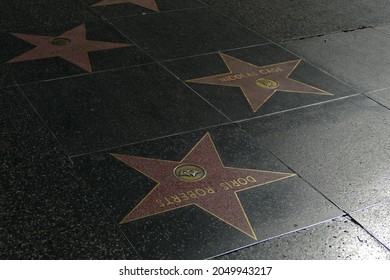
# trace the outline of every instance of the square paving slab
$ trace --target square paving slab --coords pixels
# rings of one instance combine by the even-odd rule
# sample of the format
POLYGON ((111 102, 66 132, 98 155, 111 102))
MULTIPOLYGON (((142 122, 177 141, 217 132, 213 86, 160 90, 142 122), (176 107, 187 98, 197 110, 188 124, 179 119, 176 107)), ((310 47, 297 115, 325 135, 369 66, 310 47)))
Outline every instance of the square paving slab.
POLYGON ((368 91, 381 89, 390 87, 390 50, 388 47, 390 44, 390 37, 382 33, 371 28, 361 30, 357 30, 352 32, 344 32, 327 35, 321 37, 311 38, 303 40, 287 42, 282 45, 291 50, 298 55, 311 62, 335 76, 348 83, 353 87, 361 91, 368 91))
POLYGON ((105 205, 142 258, 151 259, 200 259, 207 258, 322 221, 343 214, 337 208, 282 164, 268 152, 261 148, 233 124, 208 130, 179 135, 102 152, 72 158, 80 173, 91 189, 105 205))
POLYGON ((92 9, 101 15, 107 18, 112 18, 124 16, 137 15, 151 13, 157 13, 169 11, 196 8, 205 6, 200 1, 194 0, 82 0, 92 7, 92 9))
POLYGON ((36 0, 32 1, 18 0, 13 0, 11 1, 2 1, 0 4, 0 18, 2 19, 0 23, 0 31, 8 30, 18 28, 22 29, 31 27, 32 26, 47 26, 68 23, 73 23, 76 25, 86 21, 99 18, 90 11, 88 6, 77 0, 36 0))
POLYGON ((114 19, 110 20, 116 27, 130 38, 135 43, 158 60, 162 60, 189 56, 199 54, 218 51, 252 45, 262 44, 268 41, 218 13, 207 8, 200 9, 150 14, 142 16, 130 17, 114 19))
POLYGON ((0 185, 0 259, 7 259, 107 259, 136 259, 138 256, 128 241, 115 224, 102 205, 96 197, 87 193, 85 185, 75 173, 70 166, 63 161, 53 161, 49 162, 37 162, 33 165, 16 168, 0 169, 2 175, 0 185))
POLYGON ((379 240, 389 248, 390 248, 390 203, 388 202, 381 205, 376 206, 352 213, 352 217, 358 221, 364 228, 375 236, 379 240))
POLYGON ((46 80, 69 76, 79 75, 99 71, 107 70, 148 63, 152 60, 143 52, 128 40, 123 37, 120 33, 107 24, 102 21, 97 21, 78 24, 65 24, 60 26, 56 26, 33 28, 27 30, 4 33, 0 34, 1 46, 0 54, 1 65, 8 66, 18 84, 41 80, 46 80))
POLYGON ((33 164, 40 160, 44 161, 63 156, 64 152, 59 144, 28 102, 21 91, 15 87, 0 90, 0 166, 4 168, 12 168, 18 166, 33 164))
POLYGON ((5 65, 1 64, 3 65, 0 65, 0 90, 4 88, 15 84, 15 83, 12 78, 10 73, 10 69, 5 65))
POLYGON ((164 63, 171 71, 232 120, 239 120, 299 107, 314 103, 327 101, 355 93, 352 89, 318 69, 314 67, 287 51, 273 44, 268 44, 255 47, 246 48, 170 61, 164 63))
POLYGON ((390 150, 390 116, 389 111, 377 103, 363 96, 359 95, 329 103, 240 123, 243 128, 262 145, 271 151, 286 164, 343 209, 349 211, 360 209, 390 199, 389 156, 390 150))
POLYGON ((298 0, 284 1, 286 0, 265 0, 261 1, 251 0, 236 1, 214 0, 205 0, 204 2, 215 7, 216 10, 221 12, 251 29, 275 41, 279 41, 297 38, 301 38, 315 36, 345 30, 360 28, 364 26, 371 26, 385 23, 389 23, 390 12, 388 8, 388 1, 384 0, 376 0, 372 1, 358 0, 349 1, 337 0, 326 1, 298 0))
POLYGON ((242 260, 246 259, 251 260, 255 259, 270 260, 375 260, 377 259, 390 260, 390 254, 383 245, 378 242, 365 231, 361 228, 346 218, 339 218, 334 220, 267 241, 251 247, 226 255, 219 257, 220 260, 242 260))
POLYGON ((178 80, 158 65, 154 64, 145 66, 123 69, 59 80, 27 85, 22 87, 31 102, 69 154, 76 155, 172 134, 211 126, 227 122, 226 118, 196 94, 186 87, 178 80))

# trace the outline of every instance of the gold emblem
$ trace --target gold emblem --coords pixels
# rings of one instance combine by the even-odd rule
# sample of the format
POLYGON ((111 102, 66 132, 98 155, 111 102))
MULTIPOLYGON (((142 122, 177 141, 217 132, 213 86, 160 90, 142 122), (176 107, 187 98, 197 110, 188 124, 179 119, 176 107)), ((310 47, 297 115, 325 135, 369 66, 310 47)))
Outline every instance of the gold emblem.
POLYGON ((181 164, 176 167, 173 172, 176 177, 181 180, 187 182, 194 182, 202 180, 206 176, 206 172, 204 168, 198 165, 192 164, 181 164))
POLYGON ((275 89, 279 87, 279 83, 276 81, 264 78, 261 78, 256 80, 256 85, 262 88, 267 89, 275 89))
POLYGON ((53 38, 55 39, 51 40, 51 44, 59 46, 62 46, 70 44, 71 40, 66 38, 53 38))

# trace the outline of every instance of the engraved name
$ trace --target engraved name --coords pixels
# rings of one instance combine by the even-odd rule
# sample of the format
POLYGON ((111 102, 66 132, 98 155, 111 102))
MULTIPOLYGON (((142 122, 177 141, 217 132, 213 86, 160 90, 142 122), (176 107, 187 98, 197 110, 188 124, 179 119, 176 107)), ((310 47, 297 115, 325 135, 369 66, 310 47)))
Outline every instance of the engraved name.
POLYGON ((242 73, 231 75, 229 75, 219 78, 219 81, 224 82, 226 82, 238 80, 250 78, 259 76, 260 75, 266 75, 274 73, 283 72, 284 70, 280 67, 271 67, 273 68, 261 69, 257 72, 252 72, 242 73))

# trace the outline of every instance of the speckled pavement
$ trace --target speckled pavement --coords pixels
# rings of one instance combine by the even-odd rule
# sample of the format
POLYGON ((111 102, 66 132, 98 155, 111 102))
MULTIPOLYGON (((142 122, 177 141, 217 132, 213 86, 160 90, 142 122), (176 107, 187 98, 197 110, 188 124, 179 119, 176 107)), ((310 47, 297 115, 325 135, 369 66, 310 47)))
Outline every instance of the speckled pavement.
POLYGON ((325 2, 305 0, 282 1, 161 0, 74 0, 26 1, 17 0, 0 4, 0 220, 0 259, 257 259, 325 259, 390 259, 390 0, 325 2))

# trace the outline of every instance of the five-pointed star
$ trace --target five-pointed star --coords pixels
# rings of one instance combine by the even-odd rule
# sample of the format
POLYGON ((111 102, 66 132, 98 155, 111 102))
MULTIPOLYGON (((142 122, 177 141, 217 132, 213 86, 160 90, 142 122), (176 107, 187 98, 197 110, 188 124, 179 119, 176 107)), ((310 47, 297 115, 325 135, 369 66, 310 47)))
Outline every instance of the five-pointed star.
POLYGON ((245 190, 294 176, 296 174, 257 170, 234 168, 224 166, 208 132, 180 162, 163 160, 116 154, 111 154, 130 167, 135 169, 158 183, 140 203, 125 216, 121 223, 125 223, 191 205, 195 205, 224 222, 255 239, 256 236, 238 197, 237 192, 245 190))
POLYGON ((252 109, 255 113, 276 91, 291 92, 306 93, 322 95, 334 95, 325 91, 292 79, 288 77, 295 69, 297 67, 301 60, 296 60, 275 64, 263 66, 257 66, 227 55, 220 53, 220 55, 231 72, 223 74, 189 80, 186 82, 205 84, 240 87, 252 109))
POLYGON ((60 57, 72 63, 89 72, 92 72, 91 64, 89 59, 88 52, 118 48, 129 46, 129 44, 116 43, 99 41, 86 40, 86 32, 85 25, 83 24, 56 37, 43 36, 14 33, 10 33, 13 35, 36 46, 35 48, 7 62, 9 63, 55 57, 60 57))
POLYGON ((143 7, 147 9, 152 10, 156 12, 159 12, 159 10, 155 0, 104 0, 102 1, 97 3, 92 6, 103 6, 119 4, 126 3, 130 3, 143 7))

